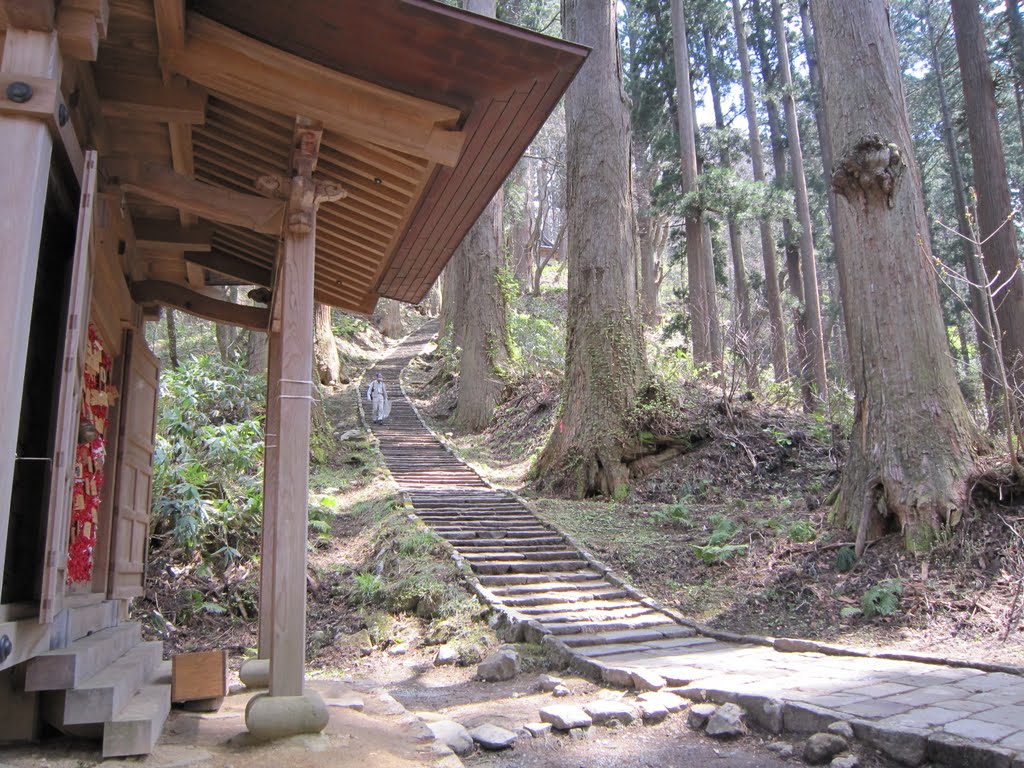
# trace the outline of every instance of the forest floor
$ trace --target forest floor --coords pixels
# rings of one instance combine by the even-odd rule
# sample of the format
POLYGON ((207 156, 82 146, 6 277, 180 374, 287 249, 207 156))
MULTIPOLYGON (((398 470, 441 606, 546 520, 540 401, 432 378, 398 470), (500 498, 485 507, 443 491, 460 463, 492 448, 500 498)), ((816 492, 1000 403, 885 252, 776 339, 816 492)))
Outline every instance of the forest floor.
POLYGON ((826 420, 770 403, 736 397, 727 409, 718 390, 687 384, 682 399, 688 448, 676 459, 634 481, 624 501, 555 499, 538 495, 528 472, 555 425, 559 382, 550 377, 531 378, 513 388, 490 429, 482 434, 462 434, 449 423, 455 390, 438 384, 439 357, 432 349, 406 370, 408 392, 435 430, 487 480, 525 495, 542 517, 570 534, 643 591, 701 623, 738 633, 807 638, 849 646, 921 652, 947 658, 1024 664, 1024 504, 1005 486, 999 501, 998 472, 991 472, 975 487, 973 505, 950 539, 924 557, 907 554, 897 533, 873 541, 861 561, 851 562, 853 534, 832 524, 826 500, 837 484, 846 446, 826 420))
MULTIPOLYGON (((315 685, 345 684, 366 692, 368 714, 375 695, 385 692, 422 720, 453 719, 470 728, 486 722, 514 729, 538 719, 538 710, 555 702, 580 704, 624 695, 576 677, 564 677, 571 696, 556 700, 536 687, 540 673, 558 674, 538 646, 518 645, 524 671, 510 682, 488 683, 474 679, 476 664, 500 643, 484 619, 486 612, 461 585, 459 573, 444 554, 423 541, 422 529, 407 518, 394 485, 358 421, 355 388, 360 369, 384 349, 376 345, 359 357, 355 348, 347 350, 352 382, 326 395, 325 407, 337 440, 324 461, 314 466, 311 479, 312 519, 326 524, 311 526, 307 602, 307 670, 315 685), (455 648, 459 655, 458 665, 437 667, 433 662, 440 642, 455 648), (424 610, 410 593, 442 593, 433 608, 424 610)), ((594 729, 584 741, 552 736, 519 742, 513 751, 497 753, 478 752, 462 759, 468 767, 495 768, 660 767, 677 768, 712 759, 723 768, 782 768, 786 763, 766 748, 782 739, 756 733, 738 742, 721 743, 691 730, 679 715, 659 725, 616 729, 594 729)), ((151 557, 148 595, 135 605, 135 617, 143 621, 148 638, 164 640, 167 653, 216 648, 229 649, 229 682, 237 687, 241 662, 254 655, 259 638, 254 618, 238 615, 229 595, 253 594, 259 587, 256 566, 210 574, 200 569, 198 560, 183 564, 181 552, 157 549, 151 557), (229 606, 227 612, 196 609, 198 603, 229 606)), ((363 717, 359 739, 375 732, 363 717)), ((868 755, 860 764, 867 767, 884 765, 868 755)), ((350 744, 351 749, 365 748, 371 741, 350 744)))

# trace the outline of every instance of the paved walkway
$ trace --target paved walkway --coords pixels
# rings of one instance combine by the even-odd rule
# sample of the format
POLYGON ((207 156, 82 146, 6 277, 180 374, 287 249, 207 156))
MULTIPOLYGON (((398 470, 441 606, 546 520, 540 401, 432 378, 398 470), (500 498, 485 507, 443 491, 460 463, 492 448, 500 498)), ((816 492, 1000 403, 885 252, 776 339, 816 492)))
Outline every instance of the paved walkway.
MULTIPOLYGON (((691 698, 741 704, 761 727, 773 732, 808 733, 823 730, 836 719, 849 721, 857 738, 904 765, 983 766, 987 768, 1024 768, 1024 677, 1015 674, 894 659, 776 650, 787 645, 753 637, 750 642, 730 642, 699 634, 684 618, 636 592, 557 530, 537 517, 520 498, 492 488, 434 438, 406 398, 395 396, 390 421, 373 427, 387 465, 414 508, 415 515, 448 541, 473 570, 476 591, 503 615, 512 636, 541 643, 576 670, 610 684, 643 687, 643 677, 653 674, 691 698)), ((397 391, 400 372, 431 337, 432 325, 412 334, 375 368, 397 391)))

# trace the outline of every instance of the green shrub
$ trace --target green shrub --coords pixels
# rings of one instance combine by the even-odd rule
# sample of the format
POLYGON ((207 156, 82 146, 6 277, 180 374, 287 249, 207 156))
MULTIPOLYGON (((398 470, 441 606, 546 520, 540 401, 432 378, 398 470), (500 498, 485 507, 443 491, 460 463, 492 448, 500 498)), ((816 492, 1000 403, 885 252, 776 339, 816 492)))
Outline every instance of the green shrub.
POLYGON ((668 525, 675 526, 686 529, 692 528, 694 525, 689 507, 684 501, 677 501, 676 503, 664 506, 651 512, 651 517, 658 525, 668 525))
POLYGON ((885 617, 894 615, 898 611, 902 589, 902 582, 898 579, 888 579, 875 584, 866 591, 862 597, 860 605, 864 616, 869 619, 879 616, 885 617))
POLYGON ((714 545, 711 544, 702 546, 693 544, 692 549, 697 558, 706 564, 713 565, 724 563, 736 555, 741 554, 746 554, 749 545, 743 544, 732 544, 714 545))
POLYGON ((787 528, 786 534, 788 539, 793 542, 804 543, 813 541, 817 538, 817 533, 813 525, 810 521, 802 520, 792 522, 787 528))

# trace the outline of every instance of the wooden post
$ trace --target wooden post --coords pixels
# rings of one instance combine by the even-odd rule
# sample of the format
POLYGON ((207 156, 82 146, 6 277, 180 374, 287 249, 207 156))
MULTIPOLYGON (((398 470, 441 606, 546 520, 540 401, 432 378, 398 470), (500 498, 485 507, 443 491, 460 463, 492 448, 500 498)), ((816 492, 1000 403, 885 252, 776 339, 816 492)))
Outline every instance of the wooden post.
POLYGON ((282 349, 280 330, 271 329, 267 336, 268 351, 267 358, 267 412, 265 426, 263 521, 261 553, 261 565, 259 635, 259 659, 270 659, 273 642, 274 589, 275 581, 274 567, 275 555, 274 533, 278 509, 277 498, 278 482, 278 440, 280 432, 280 388, 282 349))
POLYGON ((280 360, 277 453, 269 483, 275 487, 273 515, 272 588, 274 593, 270 658, 270 697, 295 697, 303 694, 305 646, 306 573, 310 422, 312 390, 314 300, 313 294, 317 208, 321 202, 340 199, 346 193, 337 185, 318 182, 313 179, 321 132, 300 118, 295 133, 292 178, 262 177, 258 183, 262 190, 288 199, 280 281, 276 289, 280 312, 280 360))
MULTIPOLYGON (((0 262, 4 268, 4 278, 0 283, 0 386, 7 406, 0 411, 0 591, 2 589, 11 500, 31 316, 49 171, 53 143, 47 123, 37 117, 3 114, 0 118, 0 213, 0 262)), ((61 59, 55 32, 36 32, 7 28, 0 72, 59 80, 61 72, 61 59)))

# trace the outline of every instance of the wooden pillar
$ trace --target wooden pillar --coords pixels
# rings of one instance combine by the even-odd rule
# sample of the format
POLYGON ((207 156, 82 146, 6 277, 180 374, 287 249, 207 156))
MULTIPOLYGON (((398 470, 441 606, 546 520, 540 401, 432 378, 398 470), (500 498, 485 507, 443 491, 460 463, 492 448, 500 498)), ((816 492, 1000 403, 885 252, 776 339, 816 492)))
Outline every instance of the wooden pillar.
POLYGON ((273 514, 273 608, 270 659, 270 697, 302 696, 304 677, 310 415, 312 395, 314 297, 313 292, 317 209, 321 202, 340 199, 346 195, 339 186, 313 180, 321 132, 300 118, 296 128, 292 162, 294 175, 289 179, 265 176, 258 183, 262 190, 285 197, 288 203, 280 278, 275 299, 280 311, 280 351, 278 451, 271 483, 276 486, 273 514))
MULTIPOLYGON (((0 283, 0 386, 6 406, 0 410, 0 591, 2 587, 15 462, 32 307, 49 170, 53 142, 47 124, 39 118, 14 114, 0 114, 0 262, 4 270, 4 278, 0 283)), ((0 73, 60 80, 61 60, 55 32, 30 32, 9 27, 6 32, 0 73)))
POLYGON ((271 329, 267 336, 267 409, 265 425, 264 471, 261 560, 261 571, 259 615, 259 659, 270 659, 273 642, 274 588, 275 581, 274 570, 274 528, 277 517, 278 439, 280 432, 280 398, 281 358, 282 347, 280 329, 271 329))

